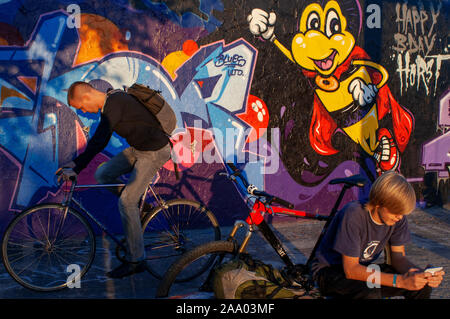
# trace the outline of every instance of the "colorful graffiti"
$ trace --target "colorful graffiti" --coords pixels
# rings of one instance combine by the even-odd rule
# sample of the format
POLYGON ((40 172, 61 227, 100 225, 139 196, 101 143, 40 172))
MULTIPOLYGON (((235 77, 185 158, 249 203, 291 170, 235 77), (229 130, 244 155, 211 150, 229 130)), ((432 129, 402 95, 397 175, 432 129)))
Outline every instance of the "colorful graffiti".
POLYGON ((438 86, 442 64, 446 60, 450 59, 450 54, 433 54, 436 49, 438 16, 441 15, 442 3, 436 4, 429 1, 426 5, 422 4, 419 8, 415 5, 409 5, 406 3, 397 3, 395 9, 396 13, 397 33, 394 34, 395 44, 393 48, 395 52, 394 58, 396 59, 398 66, 397 71, 401 85, 400 90, 401 94, 413 88, 417 90, 424 86, 426 94, 435 94, 438 86))
MULTIPOLYGON (((82 151, 99 122, 99 114, 86 114, 66 106, 66 91, 72 82, 80 80, 88 82, 98 89, 124 88, 138 81, 158 89, 176 112, 178 129, 172 137, 182 172, 180 181, 175 180, 172 164, 168 161, 157 177, 162 191, 169 195, 188 197, 206 203, 218 216, 221 223, 228 223, 245 213, 247 207, 241 192, 219 174, 227 161, 234 161, 258 188, 277 195, 304 209, 328 211, 331 204, 321 199, 325 196, 337 196, 340 187, 327 185, 330 179, 360 173, 372 179, 384 170, 397 169, 412 179, 420 180, 420 168, 438 170, 440 187, 448 187, 448 153, 436 155, 434 149, 448 149, 448 124, 440 125, 437 132, 428 132, 421 126, 437 123, 417 106, 424 103, 420 94, 425 91, 429 110, 448 105, 447 49, 438 27, 449 8, 440 2, 423 5, 408 3, 390 4, 397 16, 395 21, 370 18, 372 28, 391 28, 397 30, 381 61, 370 58, 372 52, 363 44, 365 5, 363 1, 291 1, 299 8, 294 14, 285 15, 289 2, 267 1, 267 6, 255 9, 251 0, 134 1, 120 0, 107 2, 91 0, 65 1, 0 1, 0 173, 4 177, 0 182, 0 229, 12 218, 12 213, 38 202, 58 199, 60 194, 54 180, 55 169, 82 151)), ((109 144, 80 175, 80 183, 94 183, 94 171, 99 164, 127 147, 126 141, 114 134, 109 144)), ((120 225, 118 215, 113 218, 106 213, 117 208, 109 192, 85 191, 80 194, 86 204, 101 208, 101 214, 113 224, 120 225)), ((350 192, 344 200, 354 199, 366 193, 366 189, 350 192)))
MULTIPOLYGON (((247 103, 256 57, 256 50, 242 39, 226 44, 222 40, 199 48, 193 40, 184 41, 182 54, 168 54, 161 63, 152 57, 141 53, 129 51, 116 26, 111 21, 101 20, 93 14, 81 16, 79 29, 70 27, 70 16, 62 10, 42 15, 30 40, 22 47, 2 47, 0 58, 3 62, 0 72, 2 88, 1 126, 2 132, 0 143, 5 159, 2 166, 5 170, 13 164, 19 173, 13 178, 15 186, 11 186, 11 181, 5 180, 4 185, 13 191, 6 207, 9 211, 20 210, 38 201, 53 197, 57 192, 53 173, 58 167, 82 151, 98 123, 98 115, 86 114, 65 106, 67 88, 74 81, 83 80, 104 91, 110 88, 122 88, 137 82, 146 84, 161 90, 162 94, 176 112, 179 128, 186 128, 173 136, 176 150, 184 150, 187 157, 178 157, 182 172, 190 170, 195 163, 216 167, 209 175, 224 169, 223 161, 235 161, 236 154, 240 153, 249 138, 253 141, 258 139, 261 128, 266 129, 267 120, 257 116, 258 121, 252 121, 251 112, 258 114, 266 111, 261 100, 251 95, 248 108, 247 103), (217 144, 219 134, 225 138, 232 128, 233 132, 238 128, 236 139, 229 148, 225 139, 217 144), (244 134, 247 129, 253 130, 249 137, 244 134)), ((79 182, 94 183, 93 172, 98 164, 124 149, 127 145, 123 139, 115 135, 103 153, 99 155, 80 176, 79 182)), ((207 201, 214 195, 207 192, 205 196, 199 196, 205 185, 198 183, 193 187, 198 200, 207 201)), ((237 194, 237 212, 244 206, 237 194)), ((261 160, 256 162, 255 171, 265 162, 261 160)), ((259 178, 254 182, 263 187, 263 180, 259 178)), ((174 167, 168 163, 165 171, 170 171, 174 167)))
POLYGON ((429 141, 422 146, 422 164, 428 177, 424 182, 428 182, 425 186, 424 197, 426 197, 428 205, 437 204, 444 204, 449 201, 450 181, 450 154, 449 150, 450 140, 450 90, 447 90, 441 97, 439 103, 440 108, 439 113, 438 124, 441 135, 429 141))
POLYGON ((315 82, 313 110, 309 134, 311 146, 319 155, 332 155, 339 152, 332 144, 331 138, 339 128, 367 153, 375 159, 378 173, 399 168, 400 154, 406 148, 414 126, 414 119, 408 110, 397 103, 386 85, 389 75, 385 68, 371 61, 366 52, 355 44, 355 38, 347 29, 347 22, 337 1, 329 1, 323 9, 318 3, 309 4, 302 13, 300 19, 299 32, 293 37, 290 51, 275 37, 274 28, 276 20, 276 13, 267 13, 259 9, 254 9, 249 17, 250 31, 254 34, 272 42, 293 62, 302 68, 304 75, 315 82), (392 129, 379 126, 379 121, 388 113, 392 114, 392 129))
MULTIPOLYGON (((206 124, 205 129, 212 126, 207 114, 207 105, 211 114, 222 105, 232 105, 235 110, 245 109, 246 97, 250 86, 249 81, 254 63, 252 47, 239 40, 232 44, 216 43, 199 50, 198 55, 183 67, 183 75, 174 82, 160 63, 147 55, 130 51, 120 30, 110 21, 93 14, 81 14, 80 28, 74 28, 67 12, 60 10, 41 16, 28 42, 22 47, 3 46, 0 50, 1 105, 0 114, 2 169, 6 178, 2 181, 2 188, 11 191, 2 198, 2 220, 12 217, 6 212, 20 210, 32 204, 56 196, 57 190, 53 174, 57 168, 82 150, 98 124, 98 116, 83 114, 65 105, 67 87, 74 81, 80 79, 89 82, 99 89, 122 88, 136 82, 146 83, 162 90, 165 97, 176 111, 180 127, 193 127, 195 119, 206 124), (239 67, 240 77, 225 75, 221 82, 207 83, 211 68, 208 63, 232 52, 241 52, 248 62, 246 67, 239 67), (227 86, 240 91, 233 100, 233 95, 222 96, 227 86), (216 84, 223 88, 216 93, 216 84), (198 86, 197 77, 204 85, 198 86)), ((125 142, 115 135, 108 146, 80 176, 80 182, 93 183, 93 172, 98 164, 126 147, 125 142)), ((196 199, 207 201, 211 194, 198 195, 200 186, 196 184, 196 199)), ((233 66, 227 66, 224 72, 232 74, 233 66)), ((182 168, 189 168, 189 162, 180 164, 182 168)), ((236 195, 238 212, 240 196, 236 195)), ((216 166, 214 170, 223 169, 223 165, 216 166)), ((187 49, 192 54, 196 51, 187 49)), ((213 76, 220 76, 219 71, 213 76)))
POLYGON ((393 53, 392 58, 397 64, 396 73, 400 81, 400 94, 405 94, 409 92, 418 92, 428 96, 439 96, 435 100, 435 106, 437 110, 436 136, 424 142, 421 151, 421 162, 425 173, 424 180, 425 187, 423 194, 428 205, 439 204, 445 204, 449 200, 449 191, 450 155, 448 151, 450 149, 448 112, 449 108, 448 85, 447 78, 440 78, 445 73, 447 62, 450 58, 448 51, 448 46, 442 45, 439 33, 439 16, 448 16, 448 6, 440 2, 425 2, 409 3, 396 3, 395 10, 395 20, 397 27, 392 48, 393 53))
MULTIPOLYGON (((271 51, 271 57, 279 67, 281 59, 274 59, 273 49, 260 41, 271 43, 289 62, 284 64, 283 85, 293 80, 298 86, 288 84, 290 90, 298 90, 302 99, 286 92, 292 99, 278 108, 280 115, 277 122, 284 131, 281 143, 281 158, 290 176, 299 184, 309 186, 323 185, 324 179, 334 172, 343 170, 337 166, 349 160, 353 161, 365 175, 373 180, 372 171, 378 175, 387 170, 399 170, 413 182, 423 182, 423 172, 421 167, 410 160, 413 152, 421 153, 410 140, 426 142, 423 132, 415 133, 417 120, 434 126, 437 119, 431 119, 432 110, 439 107, 437 99, 430 98, 436 89, 439 94, 448 89, 448 78, 445 74, 448 48, 445 35, 435 26, 446 20, 439 19, 448 15, 448 4, 437 1, 423 3, 419 1, 396 3, 368 4, 361 1, 301 1, 296 3, 301 8, 290 21, 296 22, 294 27, 289 27, 285 14, 281 13, 281 24, 278 20, 278 11, 267 5, 266 9, 254 8, 247 18, 250 31, 260 43, 256 45, 260 56, 263 50, 271 51), (417 62, 407 66, 400 65, 402 53, 409 61, 412 54, 423 54, 426 66, 417 62), (418 94, 405 98, 405 81, 410 81, 409 86, 416 87, 418 94), (396 31, 393 42, 382 40, 382 34, 391 29, 396 31), (385 17, 388 12, 396 12, 397 18, 390 21, 382 18, 382 11, 385 17), (302 77, 290 70, 300 67, 302 77), (408 37, 408 27, 418 39, 408 37), (357 39, 364 33, 368 34, 369 39, 357 39), (377 63, 369 57, 372 51, 377 58, 377 63), (429 106, 426 116, 423 111, 423 106, 429 106), (309 143, 299 142, 299 135, 309 143), (292 160, 292 152, 299 157, 292 160), (303 129, 307 124, 309 131, 303 129)), ((439 155, 442 168, 448 161, 448 154, 439 155)), ((424 158, 433 157, 424 145, 424 158)), ((450 147, 448 143, 440 139, 444 151, 450 147)), ((447 130, 440 128, 431 134, 438 135, 447 130)), ((448 180, 448 172, 444 168, 441 173, 448 180)), ((274 99, 265 99, 266 103, 273 105, 274 99)))

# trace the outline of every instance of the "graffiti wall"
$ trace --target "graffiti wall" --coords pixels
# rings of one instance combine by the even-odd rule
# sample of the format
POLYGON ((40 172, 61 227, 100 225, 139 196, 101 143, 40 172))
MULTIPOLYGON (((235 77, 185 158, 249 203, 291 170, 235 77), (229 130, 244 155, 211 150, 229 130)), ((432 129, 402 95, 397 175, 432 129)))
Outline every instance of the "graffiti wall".
MULTIPOLYGON (((448 196, 450 157, 450 114, 448 74, 448 1, 365 1, 361 0, 319 1, 193 0, 189 1, 103 0, 72 0, 30 1, 2 0, 0 4, 0 187, 0 230, 4 228, 16 212, 36 203, 61 200, 63 194, 54 177, 55 170, 82 152, 99 123, 100 114, 84 113, 67 105, 67 90, 74 81, 86 81, 104 93, 110 88, 123 89, 137 82, 158 89, 177 114, 177 128, 172 136, 182 178, 176 181, 171 161, 165 164, 154 180, 159 192, 170 197, 186 197, 202 202, 214 211, 221 224, 229 224, 247 213, 245 192, 219 174, 226 170, 225 162, 233 162, 244 171, 249 181, 257 187, 294 203, 296 208, 324 212, 330 211, 341 186, 327 184, 333 178, 362 174, 372 181, 386 170, 398 170, 415 185, 420 201, 428 191, 424 177, 431 176, 435 195, 445 201, 448 196)), ((117 207, 117 199, 106 190, 86 190, 77 194, 84 205, 117 231, 121 230, 117 207)), ((115 133, 106 148, 80 173, 79 183, 92 184, 96 167, 129 146, 115 133)), ((347 193, 345 201, 365 197, 368 187, 347 193)))

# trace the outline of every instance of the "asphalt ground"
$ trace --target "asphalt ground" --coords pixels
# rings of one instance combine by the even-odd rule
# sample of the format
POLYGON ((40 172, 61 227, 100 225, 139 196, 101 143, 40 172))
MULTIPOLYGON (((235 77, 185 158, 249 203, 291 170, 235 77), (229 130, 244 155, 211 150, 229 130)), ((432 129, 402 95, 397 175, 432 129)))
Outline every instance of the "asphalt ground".
MULTIPOLYGON (((79 288, 68 288, 55 292, 37 292, 26 289, 14 281, 6 271, 2 263, 0 266, 0 298, 5 299, 135 299, 145 299, 154 298, 159 281, 147 273, 141 273, 122 279, 110 279, 106 277, 105 273, 119 264, 115 256, 113 243, 103 237, 98 237, 97 242, 97 252, 94 263, 89 271, 82 279, 79 288)), ((423 209, 416 209, 408 218, 413 241, 406 245, 406 252, 411 261, 421 268, 429 264, 436 266, 443 266, 447 274, 439 288, 433 289, 431 298, 438 299, 450 299, 450 205, 448 204, 444 207, 434 207, 423 209)), ((276 218, 272 226, 295 263, 304 263, 312 250, 315 242, 319 235, 324 222, 295 219, 288 217, 276 218)), ((250 241, 248 251, 252 256, 276 267, 283 267, 282 262, 268 243, 256 231, 250 241)), ((179 296, 183 296, 190 291, 192 283, 178 284, 173 287, 172 293, 179 296)), ((230 227, 223 227, 222 232, 224 239, 229 232, 230 227)), ((204 295, 195 295, 199 297, 207 297, 204 295)))

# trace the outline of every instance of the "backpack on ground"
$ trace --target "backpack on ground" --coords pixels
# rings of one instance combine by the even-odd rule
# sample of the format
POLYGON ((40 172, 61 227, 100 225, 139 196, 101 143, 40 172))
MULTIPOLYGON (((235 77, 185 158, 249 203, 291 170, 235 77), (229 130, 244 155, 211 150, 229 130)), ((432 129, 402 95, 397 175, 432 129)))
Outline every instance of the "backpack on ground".
POLYGON ((216 298, 223 299, 312 299, 315 297, 313 292, 296 283, 291 280, 282 272, 272 266, 251 258, 248 254, 241 254, 239 257, 228 262, 220 265, 213 270, 212 277, 212 285, 214 292, 216 298))

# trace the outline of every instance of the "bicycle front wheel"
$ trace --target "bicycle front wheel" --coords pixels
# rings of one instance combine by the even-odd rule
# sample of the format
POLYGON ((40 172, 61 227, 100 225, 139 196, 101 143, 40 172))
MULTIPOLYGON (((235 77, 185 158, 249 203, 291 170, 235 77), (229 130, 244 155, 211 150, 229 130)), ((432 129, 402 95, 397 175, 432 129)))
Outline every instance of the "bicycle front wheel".
POLYGON ((14 218, 5 231, 2 242, 2 258, 6 269, 13 279, 23 286, 36 291, 54 291, 64 288, 69 285, 78 285, 82 276, 87 272, 93 261, 95 254, 95 238, 91 227, 83 216, 71 208, 66 208, 59 204, 41 204, 33 207, 22 212, 14 218))
POLYGON ((189 273, 195 272, 201 269, 202 271, 202 275, 195 279, 195 281, 184 286, 181 284, 177 287, 177 291, 182 294, 186 294, 194 292, 194 290, 199 290, 208 286, 208 282, 210 270, 220 264, 228 261, 236 256, 238 252, 234 243, 229 241, 213 241, 199 246, 181 256, 177 261, 170 266, 164 275, 157 289, 156 298, 162 298, 167 297, 173 284, 178 281, 178 277, 184 277, 186 272, 189 273), (207 268, 204 267, 205 264, 209 264, 207 268))
MULTIPOLYGON (((156 278, 161 279, 163 275, 172 263, 181 255, 186 252, 201 244, 212 241, 219 240, 221 235, 219 225, 213 213, 198 202, 184 199, 175 199, 167 201, 165 207, 158 206, 146 217, 143 223, 145 251, 149 270, 156 278)), ((202 267, 191 273, 186 273, 178 278, 179 281, 187 281, 199 275, 209 265, 206 262, 202 267)))

